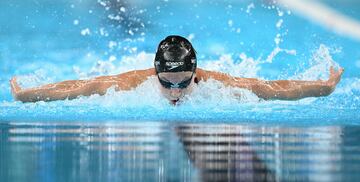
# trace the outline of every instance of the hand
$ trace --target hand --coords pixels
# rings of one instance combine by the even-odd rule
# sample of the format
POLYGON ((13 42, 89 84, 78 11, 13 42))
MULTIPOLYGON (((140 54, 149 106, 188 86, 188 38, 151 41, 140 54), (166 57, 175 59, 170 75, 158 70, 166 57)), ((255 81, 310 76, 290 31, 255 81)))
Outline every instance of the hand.
POLYGON ((10 80, 10 84, 13 96, 14 95, 16 95, 21 89, 17 82, 16 77, 14 77, 10 80))
POLYGON ((343 68, 340 68, 336 71, 335 71, 333 66, 331 66, 330 69, 330 74, 329 78, 326 82, 326 84, 331 90, 332 91, 333 91, 340 80, 344 70, 343 68))

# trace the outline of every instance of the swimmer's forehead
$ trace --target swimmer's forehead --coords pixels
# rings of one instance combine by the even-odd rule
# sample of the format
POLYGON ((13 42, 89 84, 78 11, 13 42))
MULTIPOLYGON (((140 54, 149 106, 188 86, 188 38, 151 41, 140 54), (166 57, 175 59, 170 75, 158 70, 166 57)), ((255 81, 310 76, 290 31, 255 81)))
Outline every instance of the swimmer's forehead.
POLYGON ((182 72, 163 72, 158 74, 161 79, 173 81, 171 80, 180 81, 187 79, 188 79, 192 76, 193 72, 189 71, 186 71, 182 72))

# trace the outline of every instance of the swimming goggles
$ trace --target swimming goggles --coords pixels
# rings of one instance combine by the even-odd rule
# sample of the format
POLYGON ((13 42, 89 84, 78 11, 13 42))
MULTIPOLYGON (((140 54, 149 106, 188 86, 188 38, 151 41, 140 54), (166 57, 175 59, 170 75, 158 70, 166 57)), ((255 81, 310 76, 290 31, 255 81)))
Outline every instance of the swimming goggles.
POLYGON ((193 73, 190 78, 183 81, 179 83, 173 83, 168 81, 162 80, 159 76, 158 74, 158 78, 159 80, 161 85, 166 88, 168 89, 175 88, 183 89, 187 87, 189 87, 187 86, 191 83, 192 79, 194 73, 193 73))

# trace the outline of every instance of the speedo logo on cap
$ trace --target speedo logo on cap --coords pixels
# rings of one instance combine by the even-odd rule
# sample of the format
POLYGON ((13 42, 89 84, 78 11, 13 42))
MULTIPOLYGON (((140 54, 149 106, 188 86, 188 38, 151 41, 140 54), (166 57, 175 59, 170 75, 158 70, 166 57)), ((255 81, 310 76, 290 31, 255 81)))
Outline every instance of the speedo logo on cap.
POLYGON ((168 67, 170 67, 169 70, 171 70, 183 65, 184 65, 184 62, 167 62, 164 64, 168 67))

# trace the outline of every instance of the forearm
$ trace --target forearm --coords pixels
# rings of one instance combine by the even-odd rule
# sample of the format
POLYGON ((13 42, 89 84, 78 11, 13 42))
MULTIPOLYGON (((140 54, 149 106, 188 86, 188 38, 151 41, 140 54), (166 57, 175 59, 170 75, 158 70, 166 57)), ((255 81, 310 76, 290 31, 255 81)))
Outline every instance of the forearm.
POLYGON ((41 87, 34 88, 22 90, 14 94, 16 100, 19 100, 23 102, 49 101, 68 99, 73 99, 79 96, 88 96, 92 94, 104 94, 107 88, 103 87, 100 83, 92 81, 77 80, 79 81, 68 81, 45 85, 41 87))
POLYGON ((280 80, 278 81, 264 81, 260 84, 257 84, 252 87, 252 91, 261 98, 266 99, 292 100, 296 100, 301 99, 307 97, 316 97, 327 96, 333 92, 333 88, 328 85, 325 81, 308 81, 280 80))
POLYGON ((66 92, 61 93, 57 93, 53 90, 47 89, 31 89, 27 90, 24 90, 19 92, 15 94, 15 99, 24 102, 28 102, 47 101, 62 100, 67 98, 72 99, 74 96, 74 94, 70 93, 64 93, 66 92))

